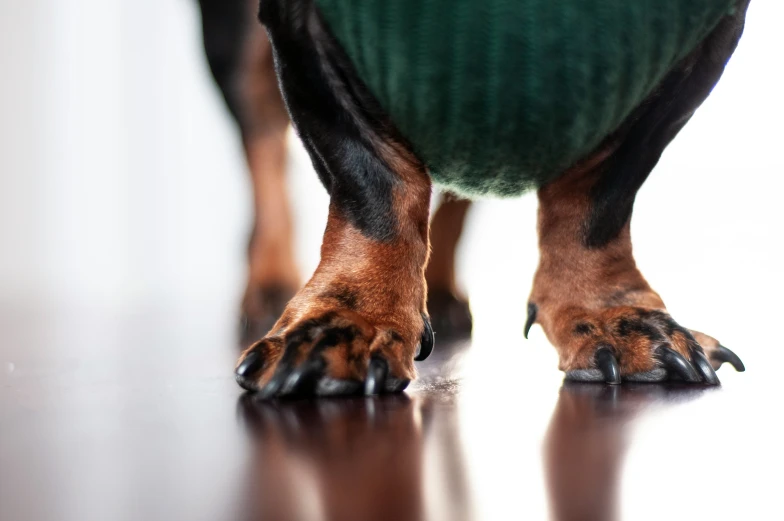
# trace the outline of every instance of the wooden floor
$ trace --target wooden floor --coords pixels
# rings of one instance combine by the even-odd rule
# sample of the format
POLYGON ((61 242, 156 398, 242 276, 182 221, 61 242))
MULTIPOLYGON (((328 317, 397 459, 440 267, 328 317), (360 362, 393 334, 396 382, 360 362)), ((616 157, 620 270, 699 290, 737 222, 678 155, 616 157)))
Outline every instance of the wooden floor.
POLYGON ((561 520, 648 519, 777 519, 781 478, 781 388, 775 377, 780 355, 771 348, 770 367, 751 366, 744 375, 722 367, 723 388, 713 389, 680 385, 564 385, 543 342, 438 342, 433 356, 419 367, 421 377, 406 394, 393 397, 259 403, 243 395, 233 381, 231 369, 236 349, 231 343, 233 322, 210 319, 213 304, 162 305, 135 310, 43 303, 37 308, 3 310, 0 326, 0 518, 4 521, 165 520, 443 520, 556 519, 561 520))

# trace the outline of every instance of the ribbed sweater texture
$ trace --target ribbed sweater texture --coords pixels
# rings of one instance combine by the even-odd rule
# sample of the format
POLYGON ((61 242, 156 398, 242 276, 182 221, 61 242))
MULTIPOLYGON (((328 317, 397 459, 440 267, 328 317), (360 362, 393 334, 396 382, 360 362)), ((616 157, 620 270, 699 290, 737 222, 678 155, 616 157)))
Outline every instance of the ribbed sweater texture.
POLYGON ((542 185, 595 148, 646 98, 676 62, 688 54, 733 7, 733 0, 316 0, 322 17, 351 60, 358 74, 428 166, 435 182, 464 195, 512 196, 542 185))

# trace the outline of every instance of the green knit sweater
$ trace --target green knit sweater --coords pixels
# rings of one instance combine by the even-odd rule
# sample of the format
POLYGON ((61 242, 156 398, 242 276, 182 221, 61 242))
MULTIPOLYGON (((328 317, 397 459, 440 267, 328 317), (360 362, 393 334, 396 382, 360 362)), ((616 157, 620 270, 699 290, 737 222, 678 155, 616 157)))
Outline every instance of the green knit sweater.
POLYGON ((733 6, 736 0, 315 0, 326 22, 353 62, 358 73, 429 168, 436 183, 466 195, 516 195, 545 183, 596 147, 646 97, 676 61, 687 55, 733 6))

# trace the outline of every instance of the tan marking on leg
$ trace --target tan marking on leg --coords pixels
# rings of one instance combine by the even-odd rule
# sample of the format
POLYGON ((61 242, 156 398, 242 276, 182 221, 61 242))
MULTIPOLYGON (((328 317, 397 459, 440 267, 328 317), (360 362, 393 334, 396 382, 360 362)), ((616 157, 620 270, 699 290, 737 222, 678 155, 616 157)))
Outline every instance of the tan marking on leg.
POLYGON ((470 200, 460 199, 448 194, 444 194, 442 201, 435 213, 431 223, 431 254, 426 273, 426 277, 429 289, 442 291, 457 294, 455 267, 456 251, 463 229, 466 215, 471 204, 470 200))
POLYGON ((255 21, 259 2, 252 0, 248 2, 249 26, 237 83, 242 110, 240 116, 244 147, 252 181, 253 193, 254 225, 248 253, 249 270, 248 281, 242 307, 246 319, 251 322, 249 332, 269 326, 270 315, 277 315, 285 300, 302 284, 294 255, 292 218, 286 184, 286 135, 289 124, 289 118, 280 92, 275 74, 271 45, 263 27, 255 21))

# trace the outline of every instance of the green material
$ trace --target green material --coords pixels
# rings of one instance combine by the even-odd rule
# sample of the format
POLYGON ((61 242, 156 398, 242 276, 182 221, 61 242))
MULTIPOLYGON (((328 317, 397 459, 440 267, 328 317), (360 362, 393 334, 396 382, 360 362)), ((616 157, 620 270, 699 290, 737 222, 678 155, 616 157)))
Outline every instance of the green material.
POLYGON ((673 64, 694 48, 732 7, 736 0, 316 0, 324 19, 353 62, 358 73, 430 169, 435 182, 467 195, 514 196, 544 183, 596 147, 649 94, 673 64))

